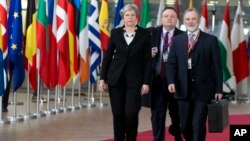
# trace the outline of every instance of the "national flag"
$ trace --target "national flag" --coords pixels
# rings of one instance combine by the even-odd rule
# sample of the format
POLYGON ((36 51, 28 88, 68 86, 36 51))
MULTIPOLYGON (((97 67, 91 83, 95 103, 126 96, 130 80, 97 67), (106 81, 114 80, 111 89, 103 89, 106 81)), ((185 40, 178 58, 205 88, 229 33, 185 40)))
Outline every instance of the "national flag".
POLYGON ((87 0, 83 0, 82 3, 80 13, 80 17, 79 32, 80 30, 79 37, 79 44, 80 62, 80 83, 82 83, 86 82, 89 78, 89 53, 88 36, 87 16, 88 6, 88 2, 87 0))
POLYGON ((233 74, 232 55, 232 50, 230 38, 230 17, 229 2, 227 2, 224 12, 224 17, 222 21, 221 30, 219 36, 219 43, 221 58, 222 65, 223 71, 223 80, 225 85, 223 85, 223 91, 228 92, 230 92, 230 88, 231 89, 235 90, 236 86, 235 78, 233 74))
POLYGON ((158 10, 157 18, 156 25, 158 26, 162 24, 161 21, 162 12, 165 7, 165 0, 160 0, 160 2, 158 10))
POLYGON ((0 33, 0 68, 0 95, 1 97, 4 93, 5 88, 6 90, 8 78, 7 77, 8 67, 7 63, 8 57, 7 59, 8 51, 7 32, 7 5, 6 0, 1 0, 0 3, 0 33))
POLYGON ((101 55, 100 31, 98 23, 98 16, 99 18, 98 11, 98 4, 97 0, 91 0, 91 3, 89 11, 89 20, 88 24, 89 32, 88 32, 90 52, 91 56, 90 61, 90 81, 91 83, 95 83, 97 79, 98 69, 99 64, 100 66, 101 60, 101 55))
POLYGON ((25 36, 26 40, 24 49, 25 53, 25 57, 27 60, 27 69, 29 77, 29 82, 35 92, 37 91, 37 77, 36 58, 36 51, 37 47, 36 36, 36 4, 34 0, 28 0, 27 6, 26 23, 26 34, 25 36))
POLYGON ((41 79, 47 87, 48 88, 50 88, 50 66, 49 54, 50 52, 49 43, 48 20, 48 2, 47 4, 46 0, 40 0, 39 2, 37 16, 37 47, 39 50, 40 55, 39 60, 39 74, 41 79))
POLYGON ((236 77, 237 87, 237 92, 241 94, 247 94, 247 90, 249 86, 247 80, 248 82, 249 70, 248 63, 249 59, 247 55, 247 46, 244 33, 243 21, 242 17, 242 13, 240 4, 238 4, 234 20, 234 22, 231 34, 231 39, 233 55, 233 69, 236 77))
POLYGON ((175 0, 174 7, 176 11, 177 15, 178 20, 177 18, 177 20, 176 27, 179 28, 180 26, 180 22, 179 18, 180 20, 179 11, 179 5, 178 0, 175 0))
POLYGON ((204 32, 208 32, 208 17, 207 4, 206 0, 204 0, 203 3, 202 9, 202 13, 200 21, 200 29, 204 32))
MULTIPOLYGON (((134 3, 138 8, 140 11, 140 0, 134 0, 134 3)), ((140 21, 140 17, 138 17, 138 23, 140 21)))
POLYGON ((115 16, 114 23, 114 27, 119 27, 123 26, 124 23, 120 14, 120 10, 123 8, 124 4, 123 0, 118 0, 118 4, 117 4, 115 16))
POLYGON ((59 0, 57 4, 56 12, 57 34, 56 38, 57 40, 57 47, 59 51, 59 59, 58 78, 58 83, 63 87, 67 84, 70 77, 70 68, 69 51, 69 47, 68 38, 67 27, 68 23, 67 14, 67 0, 59 0))
POLYGON ((189 9, 193 8, 193 0, 190 0, 189 3, 189 9))
POLYGON ((8 20, 8 55, 10 62, 10 63, 13 73, 14 78, 13 79, 13 86, 14 92, 21 86, 24 80, 25 75, 24 68, 23 60, 22 47, 22 37, 23 39, 22 27, 21 0, 11 0, 10 3, 9 13, 8 20))
POLYGON ((68 21, 71 21, 69 22, 68 23, 68 29, 69 47, 70 65, 70 80, 75 76, 78 74, 78 51, 77 40, 75 24, 77 16, 76 18, 75 15, 75 11, 76 11, 73 0, 68 0, 67 11, 68 17, 68 21))
POLYGON ((142 14, 140 24, 141 27, 147 28, 152 26, 151 18, 150 11, 150 6, 148 0, 144 0, 143 8, 142 9, 142 13, 141 11, 142 14))
POLYGON ((250 58, 250 29, 249 27, 248 38, 248 55, 250 58))
POLYGON ((56 29, 57 31, 56 22, 56 1, 54 0, 48 0, 48 29, 50 42, 49 43, 50 53, 49 51, 50 69, 50 86, 51 88, 55 88, 58 83, 58 52, 56 38, 56 29))
POLYGON ((104 55, 105 53, 106 52, 109 39, 110 36, 109 31, 109 18, 108 14, 109 16, 108 7, 108 0, 102 0, 99 19, 100 36, 101 45, 104 55))

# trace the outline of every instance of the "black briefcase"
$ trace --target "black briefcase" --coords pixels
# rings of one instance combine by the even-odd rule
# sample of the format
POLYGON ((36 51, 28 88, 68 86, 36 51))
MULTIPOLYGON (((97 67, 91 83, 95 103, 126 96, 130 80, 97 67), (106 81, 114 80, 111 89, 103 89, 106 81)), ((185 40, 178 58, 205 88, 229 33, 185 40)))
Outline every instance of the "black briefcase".
POLYGON ((208 124, 209 132, 222 132, 224 129, 228 124, 228 116, 229 118, 228 109, 228 100, 224 99, 222 99, 218 102, 216 101, 212 101, 211 104, 208 105, 208 124))

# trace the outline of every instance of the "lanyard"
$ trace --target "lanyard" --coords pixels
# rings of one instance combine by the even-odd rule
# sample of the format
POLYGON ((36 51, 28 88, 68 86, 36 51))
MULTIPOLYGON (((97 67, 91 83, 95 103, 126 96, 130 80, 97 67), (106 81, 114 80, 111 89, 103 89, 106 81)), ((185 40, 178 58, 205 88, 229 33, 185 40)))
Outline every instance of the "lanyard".
MULTIPOLYGON (((166 47, 169 49, 172 43, 172 40, 174 36, 172 33, 172 37, 171 35, 170 40, 167 41, 170 42, 166 44, 166 47)), ((163 45, 164 45, 165 38, 163 33, 162 31, 161 38, 163 45)), ((169 31, 169 33, 170 33, 170 32, 169 31)), ((167 38, 168 38, 168 37, 167 36, 167 38)))
POLYGON ((188 53, 190 53, 190 52, 194 47, 197 42, 199 37, 199 33, 198 33, 194 41, 193 46, 190 45, 189 38, 187 43, 188 53))

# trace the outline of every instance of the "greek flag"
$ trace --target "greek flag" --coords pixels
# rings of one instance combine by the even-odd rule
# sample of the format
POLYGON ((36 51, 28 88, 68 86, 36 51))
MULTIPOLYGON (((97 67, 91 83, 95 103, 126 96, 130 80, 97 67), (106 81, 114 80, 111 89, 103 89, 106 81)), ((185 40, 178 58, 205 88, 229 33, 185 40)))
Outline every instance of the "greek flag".
POLYGON ((98 4, 97 0, 91 0, 91 4, 89 9, 88 26, 89 30, 88 31, 89 42, 90 54, 91 55, 90 60, 90 81, 91 83, 95 83, 97 79, 98 69, 98 67, 101 62, 101 53, 100 36, 100 31, 98 21, 99 15, 98 8, 98 4))

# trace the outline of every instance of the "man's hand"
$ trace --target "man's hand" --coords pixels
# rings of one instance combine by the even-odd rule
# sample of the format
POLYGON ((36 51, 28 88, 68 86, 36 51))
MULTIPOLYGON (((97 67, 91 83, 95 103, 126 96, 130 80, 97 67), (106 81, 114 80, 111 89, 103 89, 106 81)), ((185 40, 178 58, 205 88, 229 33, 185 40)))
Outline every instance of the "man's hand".
POLYGON ((141 89, 141 95, 147 94, 149 91, 149 85, 145 84, 144 83, 141 89))
POLYGON ((176 91, 175 84, 169 84, 168 87, 168 91, 169 89, 170 93, 175 93, 176 91))
POLYGON ((157 47, 153 47, 151 51, 152 57, 153 59, 155 57, 158 52, 158 48, 157 47))
POLYGON ((217 100, 220 101, 223 95, 222 93, 217 93, 216 92, 215 97, 216 102, 217 100))

